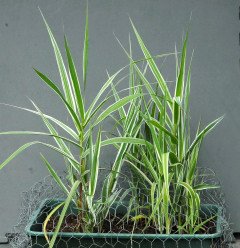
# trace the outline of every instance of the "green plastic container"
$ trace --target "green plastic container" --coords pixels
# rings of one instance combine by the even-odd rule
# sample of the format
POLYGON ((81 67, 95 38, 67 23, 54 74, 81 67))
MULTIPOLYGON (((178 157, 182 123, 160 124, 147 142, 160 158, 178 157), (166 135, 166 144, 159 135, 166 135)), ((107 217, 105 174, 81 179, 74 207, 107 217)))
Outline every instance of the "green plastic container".
MULTIPOLYGON (((164 234, 138 234, 118 233, 120 234, 112 233, 75 233, 59 232, 55 245, 56 248, 85 248, 89 247, 93 248, 97 247, 106 248, 149 248, 176 248, 174 247, 183 248, 191 247, 194 248, 205 248, 217 247, 221 242, 222 233, 221 224, 222 220, 221 218, 222 208, 217 205, 205 204, 201 206, 201 212, 208 216, 217 215, 216 232, 212 234, 197 234, 193 235, 183 234, 172 234, 168 235, 164 234)), ((48 245, 45 239, 44 234, 42 231, 42 224, 46 218, 47 215, 55 205, 62 201, 58 199, 54 200, 46 199, 32 215, 30 220, 26 228, 27 235, 32 239, 32 248, 48 248, 48 245)), ((117 207, 117 211, 121 212, 127 209, 117 207)), ((47 233, 51 237, 54 233, 47 233)))

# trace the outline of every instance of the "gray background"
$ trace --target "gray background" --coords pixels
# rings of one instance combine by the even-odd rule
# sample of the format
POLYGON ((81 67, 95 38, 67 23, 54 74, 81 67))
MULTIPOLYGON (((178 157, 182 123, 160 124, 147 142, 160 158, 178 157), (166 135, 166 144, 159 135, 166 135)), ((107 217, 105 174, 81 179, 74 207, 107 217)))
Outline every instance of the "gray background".
MULTIPOLYGON (((204 124, 225 113, 226 117, 222 124, 205 140, 200 157, 200 165, 213 168, 222 183, 231 216, 234 231, 240 231, 240 192, 239 188, 240 168, 240 135, 239 131, 240 123, 239 43, 240 22, 238 18, 239 12, 239 1, 235 0, 120 0, 89 0, 90 33, 90 55, 87 100, 91 100, 106 78, 106 68, 111 74, 127 63, 127 59, 114 38, 113 31, 126 44, 131 30, 128 15, 133 19, 143 38, 154 55, 174 50, 175 43, 181 45, 182 35, 189 22, 189 18, 192 11, 189 51, 195 49, 192 71, 192 94, 191 98, 192 120, 192 126, 196 127, 199 117, 204 124)), ((37 6, 41 8, 62 48, 63 33, 67 34, 70 43, 80 71, 80 65, 83 34, 85 1, 69 0, 24 0, 20 1, 8 0, 0 0, 0 102, 9 103, 26 107, 31 107, 27 96, 34 100, 42 110, 62 120, 66 121, 59 101, 41 81, 37 78, 32 69, 33 65, 59 82, 57 70, 50 42, 37 6)), ((35 146, 18 157, 0 172, 0 237, 10 231, 12 226, 16 223, 21 199, 20 193, 26 190, 37 181, 48 174, 40 159, 39 152, 43 152, 61 173, 63 170, 62 161, 55 153, 35 146)), ((0 106, 0 130, 45 130, 40 119, 24 112, 0 106)), ((0 161, 4 160, 7 156, 23 143, 34 138, 14 137, 0 137, 0 161)), ((164 73, 167 79, 174 79, 174 65, 170 62, 164 65, 164 73)), ((112 151, 106 151, 102 159, 106 163, 112 160, 112 151)), ((141 54, 134 44, 136 58, 140 58, 141 54)), ((125 81, 123 87, 127 85, 125 81)))

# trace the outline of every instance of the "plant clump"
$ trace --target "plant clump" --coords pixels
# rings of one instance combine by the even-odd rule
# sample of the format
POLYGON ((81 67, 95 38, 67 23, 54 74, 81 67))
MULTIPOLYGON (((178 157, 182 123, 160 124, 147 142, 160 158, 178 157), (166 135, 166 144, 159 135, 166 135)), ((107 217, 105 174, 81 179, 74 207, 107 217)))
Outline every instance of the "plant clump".
POLYGON ((50 174, 67 197, 49 211, 42 225, 42 229, 50 248, 54 247, 59 232, 106 233, 176 234, 191 234, 214 233, 217 212, 208 213, 210 209, 205 209, 201 202, 201 193, 207 190, 216 189, 218 185, 207 183, 199 173, 197 167, 200 148, 203 140, 208 133, 221 121, 223 117, 218 118, 202 129, 199 126, 194 139, 190 138, 190 112, 189 103, 191 80, 191 61, 187 67, 187 51, 188 33, 185 38, 180 57, 178 52, 156 56, 152 56, 143 41, 132 21, 133 31, 144 57, 138 61, 133 59, 131 39, 129 52, 121 45, 129 60, 129 65, 109 76, 87 109, 85 90, 87 86, 88 64, 88 13, 86 19, 81 80, 78 75, 73 57, 66 36, 64 40, 66 59, 65 63, 58 45, 49 26, 43 17, 53 48, 59 72, 61 88, 46 75, 34 68, 36 73, 40 78, 60 99, 72 123, 68 125, 52 116, 46 114, 32 101, 34 109, 29 109, 13 106, 39 116, 47 128, 47 132, 27 131, 12 131, 0 133, 0 135, 26 135, 43 136, 53 140, 55 144, 43 142, 38 140, 26 143, 13 152, 0 166, 0 170, 20 153, 34 145, 41 145, 53 150, 63 156, 66 167, 66 181, 61 179, 51 163, 42 155, 42 159, 50 174), (175 55, 176 66, 174 74, 176 74, 174 92, 172 93, 155 60, 159 57, 167 57, 175 55), (101 152, 103 148, 110 145, 115 146, 117 152, 110 170, 104 170, 106 176, 102 187, 98 187, 101 167, 101 152), (117 187, 124 162, 129 169, 131 176, 128 189, 124 191, 117 187), (109 117, 115 121, 116 135, 103 139, 102 123, 109 117), (117 85, 127 77, 117 78, 126 68, 129 81, 128 91, 117 91, 117 85), (122 214, 116 213, 112 215, 111 210, 117 202, 122 202, 128 200, 126 211, 122 214), (67 215, 72 204, 76 210, 76 214, 67 215), (121 98, 121 92, 129 93, 121 98), (47 235, 53 231, 51 238, 47 235))

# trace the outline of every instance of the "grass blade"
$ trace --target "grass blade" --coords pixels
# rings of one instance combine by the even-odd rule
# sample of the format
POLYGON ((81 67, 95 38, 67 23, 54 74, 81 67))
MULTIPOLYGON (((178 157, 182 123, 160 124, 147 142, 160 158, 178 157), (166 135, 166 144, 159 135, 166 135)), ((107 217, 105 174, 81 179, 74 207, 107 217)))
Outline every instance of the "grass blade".
POLYGON ((87 111, 86 115, 85 122, 89 122, 89 120, 88 119, 94 109, 95 105, 96 105, 100 98, 108 87, 110 86, 115 78, 123 69, 124 68, 122 68, 110 77, 109 78, 104 84, 92 102, 90 106, 87 111))
POLYGON ((99 164, 99 160, 101 144, 101 129, 99 129, 98 134, 94 151, 93 159, 91 165, 91 173, 90 180, 89 195, 93 197, 95 193, 96 189, 97 182, 98 180, 99 164))
MULTIPOLYGON (((53 127, 47 119, 47 117, 46 119, 41 111, 33 101, 31 101, 34 106, 36 109, 40 114, 44 123, 48 129, 51 134, 58 136, 58 134, 54 127, 53 127)), ((63 140, 59 139, 54 137, 54 139, 57 144, 62 151, 67 154, 71 157, 73 157, 73 156, 70 150, 63 140)), ((72 164, 72 160, 69 160, 70 164, 74 167, 76 167, 72 164)))
POLYGON ((45 75, 39 71, 35 69, 34 69, 35 71, 38 75, 53 91, 57 93, 57 95, 61 98, 69 112, 73 120, 73 121, 76 125, 77 126, 79 131, 82 129, 81 123, 80 123, 78 118, 75 112, 65 99, 58 87, 45 75))
POLYGON ((61 53, 56 41, 50 28, 40 9, 40 12, 41 14, 47 29, 52 45, 54 50, 55 56, 59 71, 61 79, 64 92, 66 99, 66 100, 73 109, 76 110, 74 99, 71 86, 63 60, 61 53))
POLYGON ((88 23, 88 4, 87 6, 86 13, 85 34, 84 42, 83 55, 83 75, 84 91, 86 88, 87 71, 88 61, 88 48, 89 40, 88 23))
POLYGON ((167 97, 167 99, 171 100, 172 98, 168 88, 163 77, 160 72, 150 53, 147 49, 143 41, 133 23, 130 18, 130 21, 132 25, 134 32, 137 38, 139 44, 145 57, 146 58, 150 68, 153 74, 158 82, 163 94, 167 97))
POLYGON ((145 175, 143 171, 136 166, 135 164, 128 160, 125 161, 127 162, 133 167, 136 172, 146 180, 146 183, 147 181, 149 185, 152 186, 152 182, 151 181, 147 176, 148 175, 145 175))
POLYGON ((67 56, 69 69, 70 70, 71 80, 72 78, 71 83, 72 81, 74 91, 73 91, 76 98, 77 107, 79 111, 82 121, 83 122, 84 122, 85 114, 84 104, 79 81, 75 66, 68 43, 66 37, 65 38, 65 48, 67 56))
POLYGON ((60 149, 54 146, 47 143, 42 142, 38 141, 34 141, 25 144, 20 147, 7 158, 4 162, 0 164, 0 170, 6 165, 13 159, 23 151, 27 149, 29 147, 36 144, 40 144, 47 147, 52 149, 56 151, 62 155, 67 158, 74 163, 73 165, 73 166, 77 171, 78 169, 79 168, 75 165, 74 164, 79 164, 77 160, 72 156, 60 149))
MULTIPOLYGON (((75 131, 68 126, 62 122, 51 116, 44 114, 43 115, 46 119, 50 120, 66 132, 76 140, 78 140, 78 136, 75 131)), ((2 105, 14 108, 21 110, 27 111, 27 112, 41 116, 41 114, 37 111, 35 111, 31 109, 26 108, 13 105, 10 104, 0 103, 0 105, 2 105)))
POLYGON ((212 189, 216 189, 220 187, 221 186, 208 184, 202 183, 204 184, 199 184, 194 186, 194 190, 198 191, 212 189))
POLYGON ((152 118, 148 121, 146 121, 150 123, 161 131, 163 132, 171 138, 174 144, 177 144, 178 140, 176 136, 174 135, 164 127, 157 122, 154 118, 152 118))
POLYGON ((56 182, 64 192, 68 195, 69 193, 68 189, 66 187, 59 176, 58 176, 56 172, 50 164, 42 154, 41 155, 42 159, 48 170, 50 174, 54 179, 56 182))
POLYGON ((0 164, 0 170, 6 165, 13 159, 18 155, 29 147, 33 145, 39 143, 36 141, 32 141, 34 142, 30 142, 25 144, 20 147, 8 157, 5 161, 0 164))
POLYGON ((64 137, 62 136, 56 135, 49 133, 38 132, 30 131, 10 131, 8 132, 0 132, 0 135, 34 135, 45 136, 54 137, 62 140, 65 141, 69 142, 69 143, 74 145, 80 148, 82 147, 79 144, 72 140, 64 137))
POLYGON ((140 138, 126 137, 113 137, 115 138, 110 138, 106 140, 102 141, 101 146, 105 146, 119 143, 125 143, 137 145, 146 145, 147 142, 149 146, 152 146, 152 144, 145 140, 140 138))
POLYGON ((123 106, 127 104, 132 101, 132 100, 137 98, 141 96, 141 94, 137 94, 133 95, 127 96, 114 103, 111 105, 105 110, 100 114, 94 123, 94 126, 101 122, 113 112, 117 110, 123 106))
POLYGON ((201 139, 207 135, 215 126, 221 122, 224 117, 223 115, 222 117, 220 117, 215 120, 206 126, 197 136, 189 148, 185 156, 185 160, 187 160, 188 157, 191 152, 201 139))
POLYGON ((70 192, 69 192, 68 196, 65 201, 64 206, 63 208, 60 216, 55 230, 50 242, 49 247, 49 248, 53 248, 58 234, 63 221, 69 206, 71 202, 80 183, 81 182, 77 180, 72 187, 70 192))
POLYGON ((184 77, 185 71, 186 57, 187 43, 188 37, 188 33, 187 33, 184 41, 184 45, 183 45, 181 61, 179 73, 175 90, 175 97, 180 97, 180 99, 182 99, 184 90, 184 77))
POLYGON ((63 206, 64 202, 63 202, 59 204, 48 214, 48 215, 45 220, 43 224, 43 228, 44 236, 49 245, 50 241, 47 235, 47 229, 46 231, 47 225, 48 223, 51 218, 58 209, 63 206))

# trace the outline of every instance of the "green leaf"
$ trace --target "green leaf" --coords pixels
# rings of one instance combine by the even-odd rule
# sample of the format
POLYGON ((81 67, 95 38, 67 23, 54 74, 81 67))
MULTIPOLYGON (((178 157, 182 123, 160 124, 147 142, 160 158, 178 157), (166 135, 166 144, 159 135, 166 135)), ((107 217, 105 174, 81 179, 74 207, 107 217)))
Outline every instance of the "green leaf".
MULTIPOLYGON (((193 201, 194 206, 195 206, 198 213, 199 213, 200 201, 199 195, 195 192, 191 185, 185 182, 179 182, 178 184, 182 186, 190 193, 192 201, 193 201)), ((194 209, 190 210, 194 213, 194 209)))
MULTIPOLYGON (((153 177, 156 182, 160 181, 159 180, 159 175, 154 168, 154 165, 151 163, 146 154, 146 151, 144 149, 140 149, 140 151, 139 151, 142 157, 142 161, 143 159, 144 164, 147 168, 153 177)), ((148 150, 149 152, 149 149, 148 150)))
POLYGON ((176 154, 172 152, 170 152, 169 155, 169 159, 171 163, 171 164, 175 164, 179 163, 179 160, 176 154))
POLYGON ((192 187, 190 187, 192 186, 185 182, 179 182, 178 184, 184 187, 190 194, 192 199, 194 200, 195 198, 195 193, 192 187))
POLYGON ((82 121, 83 122, 84 122, 85 114, 84 104, 79 81, 75 66, 71 53, 66 37, 65 38, 65 48, 67 56, 69 69, 72 81, 74 92, 73 90, 76 99, 77 105, 82 121))
POLYGON ((215 189, 221 187, 218 185, 214 185, 208 184, 202 183, 204 184, 199 184, 195 186, 194 185, 194 190, 201 191, 202 190, 215 189))
POLYGON ((123 69, 124 68, 122 68, 110 77, 109 78, 104 84, 101 88, 96 96, 92 102, 86 113, 85 121, 86 122, 84 123, 89 122, 89 117, 92 113, 92 110, 93 112, 95 106, 99 100, 102 95, 105 91, 112 83, 115 78, 123 69))
POLYGON ((170 177, 169 170, 169 153, 163 153, 162 156, 163 177, 164 178, 163 191, 163 213, 165 218, 166 228, 166 233, 168 234, 170 233, 170 229, 169 212, 170 199, 169 192, 169 175, 170 177))
MULTIPOLYGON (((113 192, 115 189, 118 178, 118 175, 120 171, 123 164, 124 158, 128 150, 131 146, 130 144, 123 143, 122 142, 118 148, 118 152, 115 158, 112 168, 112 172, 110 175, 108 182, 108 188, 109 192, 113 192)), ((137 123, 136 115, 134 114, 136 110, 134 107, 133 100, 130 104, 130 107, 127 113, 127 115, 124 128, 124 132, 123 137, 130 136, 134 138, 136 137, 141 126, 140 125, 136 125, 137 123), (137 128, 134 127, 138 126, 137 127, 137 128)), ((129 154, 131 158, 135 157, 130 155, 132 154, 129 154)))
POLYGON ((101 145, 101 129, 99 129, 98 134, 94 151, 93 160, 91 162, 91 172, 90 170, 91 175, 90 180, 89 195, 93 197, 95 193, 98 179, 99 167, 99 161, 101 145))
POLYGON ((86 88, 86 82, 87 74, 88 58, 88 48, 89 40, 88 23, 88 6, 87 4, 86 15, 85 32, 84 44, 83 53, 83 75, 84 91, 86 88))
POLYGON ((147 219, 147 216, 140 214, 136 216, 133 216, 131 219, 131 221, 135 221, 133 222, 137 221, 136 222, 143 219, 147 219))
POLYGON ((134 32, 137 38, 139 44, 145 57, 146 58, 150 68, 153 74, 158 82, 163 94, 167 97, 167 99, 171 100, 172 98, 168 88, 164 79, 159 70, 150 53, 147 49, 143 41, 133 23, 130 19, 134 32))
POLYGON ((181 111, 181 105, 180 101, 179 103, 180 99, 179 97, 174 97, 173 102, 173 118, 174 128, 174 132, 178 131, 179 125, 180 123, 181 113, 180 109, 181 111))
MULTIPOLYGON (((145 73, 142 73, 138 66, 134 63, 134 61, 126 50, 118 39, 117 40, 118 42, 128 57, 132 62, 136 71, 137 74, 141 80, 144 84, 151 97, 151 98, 156 104, 156 105, 161 113, 162 109, 162 104, 159 98, 160 97, 157 97, 155 90, 152 88, 151 84, 146 78, 144 74, 145 73)), ((166 115, 166 121, 168 125, 171 123, 170 119, 168 115, 166 115)), ((169 100, 166 96, 166 101, 170 102, 171 104, 172 100, 171 97, 169 100)))
POLYGON ((66 187, 59 176, 58 176, 56 172, 50 164, 42 154, 41 155, 42 159, 48 170, 50 174, 54 179, 63 191, 68 195, 69 193, 68 189, 66 187))
POLYGON ((158 166, 158 173, 162 174, 162 167, 159 162, 162 161, 162 156, 161 158, 163 151, 163 147, 161 146, 159 138, 155 130, 153 125, 149 122, 148 123, 151 133, 153 140, 153 145, 155 153, 156 161, 155 161, 158 166))
POLYGON ((185 71, 186 57, 187 43, 188 37, 188 33, 187 33, 185 38, 183 47, 182 52, 181 62, 180 67, 178 78, 175 90, 175 97, 180 97, 180 99, 182 99, 184 90, 184 77, 185 71))
POLYGON ((33 141, 35 142, 31 142, 27 143, 20 147, 8 157, 5 161, 0 164, 0 170, 6 165, 19 154, 26 149, 31 146, 38 143, 37 141, 33 141))
POLYGON ((213 219, 217 217, 215 216, 217 215, 213 216, 204 221, 201 222, 201 223, 194 227, 193 234, 194 232, 194 234, 206 224, 213 219))
POLYGON ((106 140, 102 141, 101 146, 112 145, 112 144, 121 143, 125 143, 139 145, 146 145, 147 142, 150 145, 148 146, 152 146, 152 144, 143 139, 130 137, 113 137, 115 138, 110 138, 106 140))
POLYGON ((129 33, 129 53, 130 57, 129 61, 130 59, 129 63, 130 61, 129 72, 129 94, 134 94, 135 81, 134 70, 133 70, 134 68, 131 60, 132 56, 132 51, 131 38, 129 33))
POLYGON ((79 131, 82 129, 81 123, 80 123, 78 118, 75 112, 65 99, 63 95, 61 93, 57 86, 45 75, 36 69, 34 69, 35 71, 38 75, 51 89, 55 91, 60 98, 61 98, 69 112, 72 117, 73 121, 76 125, 79 131))
POLYGON ((185 114, 188 114, 189 110, 189 98, 190 94, 191 80, 191 63, 192 65, 193 52, 191 58, 189 65, 187 75, 186 84, 184 96, 184 106, 185 114))
MULTIPOLYGON (((6 165, 13 159, 23 151, 27 149, 29 147, 36 144, 40 144, 47 147, 52 149, 56 151, 65 157, 69 159, 75 164, 78 164, 78 161, 73 158, 75 157, 73 157, 67 153, 60 149, 47 143, 42 142, 38 141, 34 141, 25 144, 20 147, 7 158, 4 162, 0 164, 0 170, 6 165)), ((76 170, 78 170, 77 169, 76 165, 73 165, 76 170)))
POLYGON ((202 140, 219 122, 221 122, 224 117, 223 115, 222 117, 220 117, 215 120, 206 126, 197 136, 189 148, 185 156, 185 159, 186 161, 189 155, 201 139, 202 140))
POLYGON ((63 202, 59 204, 55 207, 54 208, 47 216, 43 224, 43 230, 45 238, 49 245, 50 241, 47 235, 47 225, 49 221, 54 214, 58 209, 64 205, 64 202, 63 202))
POLYGON ((169 175, 168 169, 169 167, 169 153, 164 153, 162 154, 162 158, 163 174, 164 179, 166 190, 169 186, 169 177, 168 179, 169 175))
POLYGON ((151 181, 146 174, 133 163, 131 161, 127 160, 126 160, 134 169, 139 175, 143 177, 150 186, 152 185, 152 182, 151 181))
POLYGON ((63 208, 60 216, 55 230, 50 242, 49 247, 49 248, 53 248, 58 234, 63 221, 70 204, 80 183, 81 182, 77 180, 72 187, 68 195, 68 196, 65 201, 64 206, 63 208))
MULTIPOLYGON (((36 109, 40 114, 44 123, 50 132, 52 134, 56 136, 58 136, 58 134, 54 127, 53 127, 47 119, 47 117, 46 119, 41 111, 33 101, 31 101, 34 106, 36 109)), ((71 157, 73 157, 73 156, 70 150, 67 145, 66 145, 62 139, 59 139, 54 137, 55 142, 56 142, 60 149, 61 150, 65 153, 67 154, 71 157)), ((72 164, 72 160, 69 160, 70 164, 75 168, 76 168, 75 165, 72 164)))
POLYGON ((80 148, 81 146, 79 144, 72 140, 55 134, 39 132, 29 131, 11 131, 7 132, 0 132, 0 135, 34 135, 45 136, 54 137, 62 140, 65 141, 69 142, 69 143, 74 145, 80 148))
POLYGON ((113 112, 117 110, 123 106, 127 104, 134 99, 135 99, 141 96, 140 94, 137 94, 133 95, 127 96, 114 103, 111 105, 105 110, 100 114, 94 123, 93 127, 94 126, 95 126, 102 121, 107 117, 113 112))
MULTIPOLYGON (((57 125, 57 126, 61 128, 76 140, 78 140, 78 136, 75 131, 68 126, 62 122, 51 116, 44 114, 43 115, 46 119, 50 120, 57 125)), ((0 103, 0 105, 2 105, 18 109, 26 111, 33 114, 41 116, 41 115, 42 114, 37 111, 32 110, 27 108, 17 106, 8 104, 0 103)))
POLYGON ((177 144, 178 140, 176 136, 175 136, 169 131, 164 127, 158 123, 155 119, 152 118, 148 121, 146 122, 149 122, 163 132, 171 138, 173 143, 176 144, 177 144))
MULTIPOLYGON (((115 99, 115 101, 119 101, 120 99, 119 95, 114 85, 115 84, 111 84, 112 92, 113 90, 113 95, 115 99)), ((125 120, 126 118, 126 113, 124 109, 124 107, 122 107, 118 109, 119 115, 121 120, 125 120)))
POLYGON ((48 24, 41 11, 40 11, 45 24, 51 41, 54 51, 61 79, 64 92, 66 99, 66 100, 73 109, 75 110, 76 108, 72 91, 71 85, 69 81, 66 69, 58 46, 56 41, 48 24))

